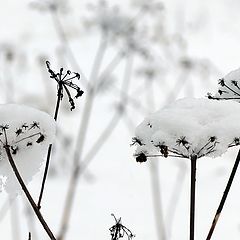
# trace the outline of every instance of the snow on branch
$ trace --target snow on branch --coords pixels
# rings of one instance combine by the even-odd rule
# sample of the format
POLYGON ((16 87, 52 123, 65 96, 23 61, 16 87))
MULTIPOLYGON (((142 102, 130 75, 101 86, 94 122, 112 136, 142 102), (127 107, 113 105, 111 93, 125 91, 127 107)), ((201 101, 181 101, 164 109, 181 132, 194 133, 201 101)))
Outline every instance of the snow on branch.
POLYGON ((233 71, 226 75, 224 78, 220 79, 219 80, 218 85, 219 83, 219 88, 217 93, 214 96, 210 93, 207 94, 207 95, 209 99, 220 100, 234 100, 238 102, 240 102, 240 68, 238 69, 233 71))
POLYGON ((52 142, 55 135, 55 121, 47 114, 41 111, 21 105, 13 104, 6 104, 4 105, 0 105, 0 179, 1 177, 0 185, 0 189, 4 188, 10 194, 20 193, 20 186, 15 178, 14 174, 7 158, 6 152, 4 148, 9 147, 10 150, 18 169, 27 184, 38 171, 41 166, 49 145, 52 142))
POLYGON ((207 99, 184 98, 176 101, 168 106, 155 113, 152 114, 143 121, 136 129, 135 136, 132 140, 132 145, 137 146, 135 154, 136 161, 141 162, 146 162, 148 157, 154 157, 158 156, 167 157, 191 158, 191 156, 195 156, 198 158, 206 156, 211 157, 217 157, 226 152, 229 147, 239 145, 240 133, 240 105, 233 101, 220 102, 207 99))

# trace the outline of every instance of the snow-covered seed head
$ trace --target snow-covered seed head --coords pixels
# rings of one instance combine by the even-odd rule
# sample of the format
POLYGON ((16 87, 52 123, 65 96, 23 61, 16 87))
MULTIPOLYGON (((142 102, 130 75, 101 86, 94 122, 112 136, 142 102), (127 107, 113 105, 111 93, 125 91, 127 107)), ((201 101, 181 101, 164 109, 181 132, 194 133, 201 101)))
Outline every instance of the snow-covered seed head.
POLYGON ((234 100, 238 102, 240 102, 240 68, 238 69, 233 71, 226 75, 224 78, 221 79, 220 78, 218 83, 220 87, 219 88, 214 96, 212 94, 208 93, 207 96, 209 99, 218 100, 234 100))
POLYGON ((0 189, 4 187, 6 191, 10 193, 21 192, 18 183, 17 183, 13 172, 9 163, 5 148, 8 148, 13 157, 15 163, 25 182, 28 183, 31 179, 38 171, 43 161, 50 143, 52 144, 55 133, 55 120, 47 114, 38 110, 25 106, 14 104, 7 104, 5 105, 0 105, 0 177, 6 178, 4 186, 0 186, 0 189))
POLYGON ((194 155, 198 158, 205 157, 203 156, 216 157, 222 155, 229 148, 240 144, 240 106, 238 103, 231 101, 221 102, 204 99, 185 98, 177 101, 157 112, 152 114, 141 123, 136 130, 136 136, 132 145, 136 145, 135 157, 138 162, 143 162, 147 161, 147 158, 155 156, 189 158, 194 155), (151 127, 149 127, 149 123, 151 123, 151 127))

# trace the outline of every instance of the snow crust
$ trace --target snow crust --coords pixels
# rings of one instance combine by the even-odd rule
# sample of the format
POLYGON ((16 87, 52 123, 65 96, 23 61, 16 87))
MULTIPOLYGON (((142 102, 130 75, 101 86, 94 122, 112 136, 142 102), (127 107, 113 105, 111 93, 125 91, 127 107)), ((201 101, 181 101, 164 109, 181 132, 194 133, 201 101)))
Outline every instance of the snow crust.
POLYGON ((39 170, 46 154, 49 144, 53 142, 56 127, 54 119, 46 113, 36 109, 22 105, 14 104, 5 104, 0 106, 0 179, 1 177, 0 185, 0 189, 4 188, 9 194, 21 193, 21 189, 19 184, 17 181, 6 155, 4 147, 6 141, 3 129, 5 125, 7 127, 6 132, 8 144, 10 145, 12 156, 19 171, 26 184, 27 184, 39 170))
POLYGON ((138 157, 141 153, 147 155, 176 156, 185 158, 189 158, 195 154, 199 158, 204 156, 217 157, 226 152, 228 148, 239 144, 240 130, 240 106, 237 102, 231 101, 215 101, 207 99, 184 98, 176 101, 144 119, 144 121, 136 128, 135 135, 133 139, 133 145, 137 145, 136 154, 138 157))

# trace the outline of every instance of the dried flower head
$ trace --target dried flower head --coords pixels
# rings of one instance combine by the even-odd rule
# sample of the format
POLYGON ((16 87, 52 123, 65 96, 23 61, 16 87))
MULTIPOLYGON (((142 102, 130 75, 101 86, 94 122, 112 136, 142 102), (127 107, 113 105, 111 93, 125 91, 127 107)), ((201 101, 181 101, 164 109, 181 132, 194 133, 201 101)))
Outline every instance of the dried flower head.
POLYGON ((217 92, 214 96, 210 93, 206 94, 209 99, 218 100, 234 100, 238 102, 240 102, 240 69, 236 69, 238 70, 235 70, 226 75, 224 78, 221 79, 220 78, 218 83, 220 87, 219 88, 217 92))
POLYGON ((58 95, 62 101, 63 96, 63 92, 65 91, 68 97, 69 102, 71 106, 70 110, 72 111, 75 107, 74 99, 72 97, 69 88, 74 90, 76 93, 75 98, 81 97, 82 96, 84 92, 80 89, 80 87, 72 82, 72 81, 76 79, 79 80, 80 78, 80 74, 75 72, 70 72, 72 71, 68 70, 64 73, 63 67, 59 69, 61 70, 57 73, 56 73, 51 69, 49 61, 46 61, 46 65, 49 73, 50 74, 50 78, 54 79, 57 83, 58 89, 58 95))
POLYGON ((19 186, 16 180, 12 170, 9 164, 5 150, 6 146, 10 151, 19 170, 26 183, 30 181, 33 175, 39 170, 45 154, 50 143, 52 143, 55 132, 55 121, 47 114, 38 110, 25 106, 14 104, 7 104, 5 105, 0 105, 0 176, 6 178, 6 182, 2 183, 5 186, 0 186, 0 188, 4 187, 8 193, 20 192, 19 186))
POLYGON ((111 236, 111 240, 117 240, 124 237, 125 236, 126 236, 128 240, 130 240, 134 237, 136 236, 134 235, 133 235, 131 231, 121 223, 121 218, 117 219, 116 218, 114 214, 110 214, 114 217, 116 223, 109 229, 110 231, 111 236))
POLYGON ((228 150, 228 148, 239 145, 240 129, 239 123, 240 119, 240 107, 238 103, 234 102, 218 102, 205 99, 195 99, 187 98, 179 100, 146 118, 136 129, 136 137, 133 138, 133 145, 137 146, 135 155, 138 162, 142 162, 146 161, 148 157, 158 156, 169 157, 173 157, 190 158, 194 155, 199 158, 204 156, 215 157, 219 156, 228 150), (152 128, 149 128, 149 123, 151 123, 152 128))

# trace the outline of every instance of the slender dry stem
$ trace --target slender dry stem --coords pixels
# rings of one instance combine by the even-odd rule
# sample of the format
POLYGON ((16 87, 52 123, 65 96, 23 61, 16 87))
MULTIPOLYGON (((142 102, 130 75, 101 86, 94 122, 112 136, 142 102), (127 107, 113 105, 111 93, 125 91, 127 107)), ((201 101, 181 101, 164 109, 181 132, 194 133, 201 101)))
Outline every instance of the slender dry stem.
POLYGON ((159 240, 166 240, 166 230, 164 224, 163 211, 161 194, 161 190, 160 183, 158 166, 158 162, 152 161, 150 167, 151 175, 151 179, 152 195, 153 199, 154 213, 155 221, 158 237, 159 240))
POLYGON ((9 145, 6 144, 4 147, 10 164, 19 183, 20 184, 23 191, 32 207, 41 224, 45 230, 51 240, 56 240, 55 236, 53 234, 48 225, 44 219, 37 206, 27 188, 16 166, 11 154, 9 145))
MULTIPOLYGON (((76 143, 76 146, 73 158, 73 170, 70 179, 70 181, 67 193, 67 197, 65 203, 60 232, 58 239, 60 240, 64 239, 65 235, 68 225, 70 214, 71 211, 77 183, 79 170, 80 168, 79 163, 79 158, 81 159, 85 141, 86 135, 88 128, 94 102, 95 95, 95 91, 94 87, 90 87, 87 97, 82 116, 83 116, 76 143)), ((103 58, 107 45, 105 38, 103 38, 99 46, 95 59, 93 66, 92 71, 90 78, 92 82, 88 86, 93 86, 96 84, 101 65, 103 58)))
MULTIPOLYGON (((45 185, 47 177, 50 161, 51 154, 52 150, 52 144, 50 144, 48 148, 46 164, 45 166, 44 173, 41 186, 40 194, 38 199, 38 203, 37 205, 40 210, 41 207, 41 202, 43 195, 45 185)), ((58 87, 57 101, 55 109, 54 118, 55 121, 57 121, 61 99, 62 89, 63 88, 62 84, 59 84, 58 87)))
POLYGON ((214 218, 210 229, 207 237, 206 240, 210 240, 211 238, 217 223, 224 206, 226 200, 230 189, 234 178, 240 161, 240 149, 239 151, 233 167, 227 184, 225 189, 221 200, 219 206, 217 210, 214 218))
POLYGON ((196 155, 192 155, 190 161, 191 159, 191 187, 190 204, 190 240, 194 240, 195 216, 195 192, 196 174, 196 167, 197 157, 196 155))

